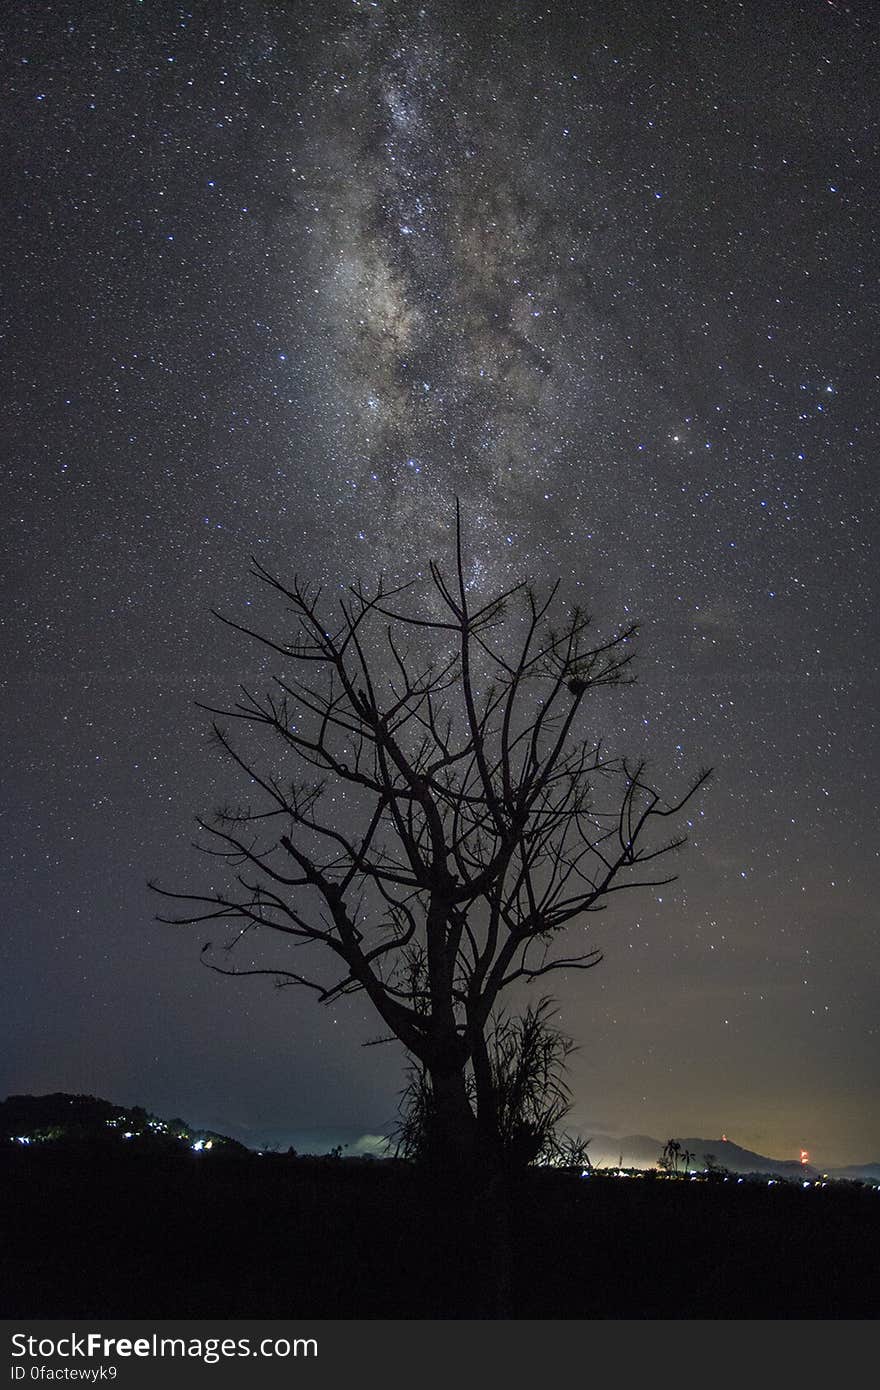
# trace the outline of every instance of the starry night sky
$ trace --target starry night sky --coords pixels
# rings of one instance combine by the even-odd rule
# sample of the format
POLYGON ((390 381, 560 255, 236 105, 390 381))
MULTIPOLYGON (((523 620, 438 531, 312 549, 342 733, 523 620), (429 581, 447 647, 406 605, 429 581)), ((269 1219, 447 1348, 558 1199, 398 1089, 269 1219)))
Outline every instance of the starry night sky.
POLYGON ((601 707, 610 748, 649 755, 657 780, 674 790, 709 763, 717 775, 697 805, 674 887, 620 900, 592 928, 606 959, 596 971, 555 979, 562 1023, 581 1045, 572 1062, 573 1121, 583 1132, 720 1135, 779 1157, 807 1148, 826 1164, 880 1159, 877 783, 877 127, 880 14, 868 1, 511 4, 237 0, 199 4, 18 0, 5 19, 3 269, 3 899, 0 1093, 84 1091, 265 1140, 339 1128, 379 1134, 395 1116, 401 1054, 359 1045, 379 1031, 362 997, 321 1010, 310 995, 219 977, 199 966, 200 932, 157 925, 147 878, 186 888, 203 872, 190 847, 194 817, 237 792, 192 701, 221 703, 272 666, 210 618, 211 605, 251 622, 261 600, 247 558, 336 587, 383 570, 405 576, 448 554, 455 494, 461 497, 474 585, 488 590, 524 575, 562 582, 605 623, 641 619, 639 682, 601 707))

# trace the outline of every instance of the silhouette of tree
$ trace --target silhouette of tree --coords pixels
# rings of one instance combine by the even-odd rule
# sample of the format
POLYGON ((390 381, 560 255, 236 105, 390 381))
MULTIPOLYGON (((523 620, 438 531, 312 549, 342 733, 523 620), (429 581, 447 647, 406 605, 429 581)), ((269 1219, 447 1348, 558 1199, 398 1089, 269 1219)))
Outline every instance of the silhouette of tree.
POLYGON ((682 1147, 680 1141, 673 1139, 669 1139, 664 1146, 660 1159, 660 1166, 669 1171, 677 1174, 679 1161, 682 1151, 682 1147))
POLYGON ((283 669, 260 694, 243 685, 231 708, 202 705, 213 717, 213 738, 258 801, 219 809, 212 820, 199 819, 203 850, 226 870, 227 886, 192 892, 156 890, 189 906, 172 923, 236 923, 237 931, 221 948, 245 950, 269 937, 299 948, 278 965, 253 955, 243 964, 225 964, 208 941, 202 956, 213 969, 231 975, 265 975, 312 990, 324 1004, 363 990, 387 1029, 423 1068, 430 1083, 429 1140, 440 1161, 454 1165, 499 1153, 509 1103, 490 1049, 493 1010, 506 989, 559 970, 589 969, 602 957, 583 940, 589 917, 622 890, 668 884, 675 877, 657 868, 687 837, 651 839, 651 832, 677 815, 709 775, 703 772, 679 797, 666 801, 647 779, 644 761, 611 756, 586 727, 593 692, 630 682, 635 624, 599 640, 581 609, 560 612, 558 583, 542 596, 524 582, 486 599, 476 597, 466 572, 458 514, 453 577, 431 562, 426 597, 414 607, 413 586, 353 585, 333 604, 300 578, 286 584, 255 560, 252 573, 286 608, 276 628, 266 633, 216 613, 223 623, 279 658, 283 669))

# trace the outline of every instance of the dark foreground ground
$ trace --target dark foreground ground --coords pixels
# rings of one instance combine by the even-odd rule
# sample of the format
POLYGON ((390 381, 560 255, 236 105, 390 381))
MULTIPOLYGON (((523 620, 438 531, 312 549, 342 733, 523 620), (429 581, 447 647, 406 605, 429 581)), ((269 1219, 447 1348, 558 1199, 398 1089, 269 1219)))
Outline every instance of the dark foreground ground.
POLYGON ((535 1170, 509 1190, 509 1242, 493 1202, 460 1199, 419 1183, 412 1171, 395 1165, 293 1160, 274 1155, 221 1158, 204 1154, 157 1159, 142 1154, 113 1158, 18 1150, 0 1158, 0 1315, 7 1317, 272 1318, 875 1318, 880 1280, 880 1191, 834 1186, 806 1191, 794 1186, 598 1178, 535 1170))

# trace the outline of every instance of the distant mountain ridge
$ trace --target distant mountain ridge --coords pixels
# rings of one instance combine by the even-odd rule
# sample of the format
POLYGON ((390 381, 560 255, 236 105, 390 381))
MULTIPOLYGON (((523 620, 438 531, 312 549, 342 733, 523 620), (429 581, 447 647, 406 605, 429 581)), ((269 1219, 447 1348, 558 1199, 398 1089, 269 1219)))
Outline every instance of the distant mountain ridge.
POLYGON ((861 1165, 849 1165, 837 1168, 831 1168, 827 1170, 830 1176, 842 1181, 847 1179, 880 1183, 880 1162, 861 1165))
POLYGON ((245 1146, 234 1139, 215 1131, 195 1129, 182 1119, 161 1120, 141 1107, 126 1107, 89 1095, 61 1093, 41 1095, 13 1095, 0 1102, 0 1139, 26 1146, 48 1144, 113 1145, 124 1142, 137 1149, 147 1146, 152 1150, 220 1150, 245 1152, 245 1146))
MULTIPOLYGON (((279 1126, 259 1131, 261 1139, 256 1140, 256 1131, 217 1120, 208 1128, 193 1126, 180 1119, 161 1120, 141 1107, 127 1107, 92 1096, 53 1093, 39 1096, 15 1094, 0 1102, 0 1141, 39 1142, 101 1138, 107 1142, 119 1137, 131 1142, 136 1139, 155 1145, 190 1147, 207 1143, 230 1150, 295 1149, 306 1155, 340 1151, 350 1157, 382 1157, 393 1151, 393 1142, 382 1134, 368 1133, 356 1127, 318 1127, 297 1131, 279 1126)), ((761 1173, 787 1178, 812 1178, 824 1173, 835 1179, 880 1183, 880 1161, 834 1168, 802 1163, 797 1159, 776 1159, 754 1152, 724 1138, 684 1137, 677 1141, 691 1156, 688 1168, 705 1169, 708 1154, 719 1167, 737 1175, 761 1173)), ((643 1134, 619 1137, 597 1134, 590 1139, 588 1154, 595 1168, 657 1169, 665 1142, 643 1134)))
MULTIPOLYGON (((706 1138, 690 1136, 677 1139, 683 1154, 686 1150, 691 1156, 687 1167, 702 1170, 706 1165, 706 1154, 719 1166, 737 1174, 756 1172, 776 1172, 790 1176, 804 1167, 798 1159, 775 1159, 749 1150, 729 1140, 718 1138, 706 1138)), ((648 1136, 636 1135, 619 1138, 597 1134, 591 1141, 588 1152, 593 1166, 646 1169, 658 1167, 665 1143, 648 1136)))
MULTIPOLYGON (((803 1163, 798 1159, 778 1159, 749 1150, 728 1139, 720 1138, 710 1139, 690 1136, 678 1139, 683 1154, 686 1149, 693 1157, 687 1167, 700 1170, 706 1167, 706 1154, 719 1166, 737 1175, 764 1173, 790 1178, 800 1175, 811 1178, 824 1174, 834 1178, 877 1182, 880 1178, 880 1164, 871 1162, 839 1168, 824 1167, 813 1163, 803 1163)), ((619 1167, 645 1170, 658 1167, 665 1143, 649 1136, 635 1135, 618 1138, 605 1135, 593 1135, 588 1151, 592 1165, 603 1168, 619 1167)))

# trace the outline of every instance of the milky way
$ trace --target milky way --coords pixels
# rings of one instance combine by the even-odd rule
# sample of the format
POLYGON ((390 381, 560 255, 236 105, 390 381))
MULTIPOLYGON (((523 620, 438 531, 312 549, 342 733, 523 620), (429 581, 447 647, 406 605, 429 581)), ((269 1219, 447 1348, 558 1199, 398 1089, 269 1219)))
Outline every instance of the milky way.
POLYGON ((427 13, 390 10, 359 15, 338 35, 332 85, 323 80, 314 102, 316 132, 309 137, 300 178, 304 203, 314 198, 310 264, 327 336, 315 345, 324 379, 333 378, 338 392, 327 421, 334 450, 347 450, 359 508, 366 498, 378 514, 380 535, 411 559, 448 527, 450 496, 461 493, 488 538, 530 511, 537 473, 552 473, 573 415, 561 405, 567 312, 578 272, 575 238, 559 199, 543 189, 542 130, 525 131, 516 90, 506 94, 490 74, 474 83, 467 38, 427 13), (382 508, 403 524, 386 533, 382 508))

